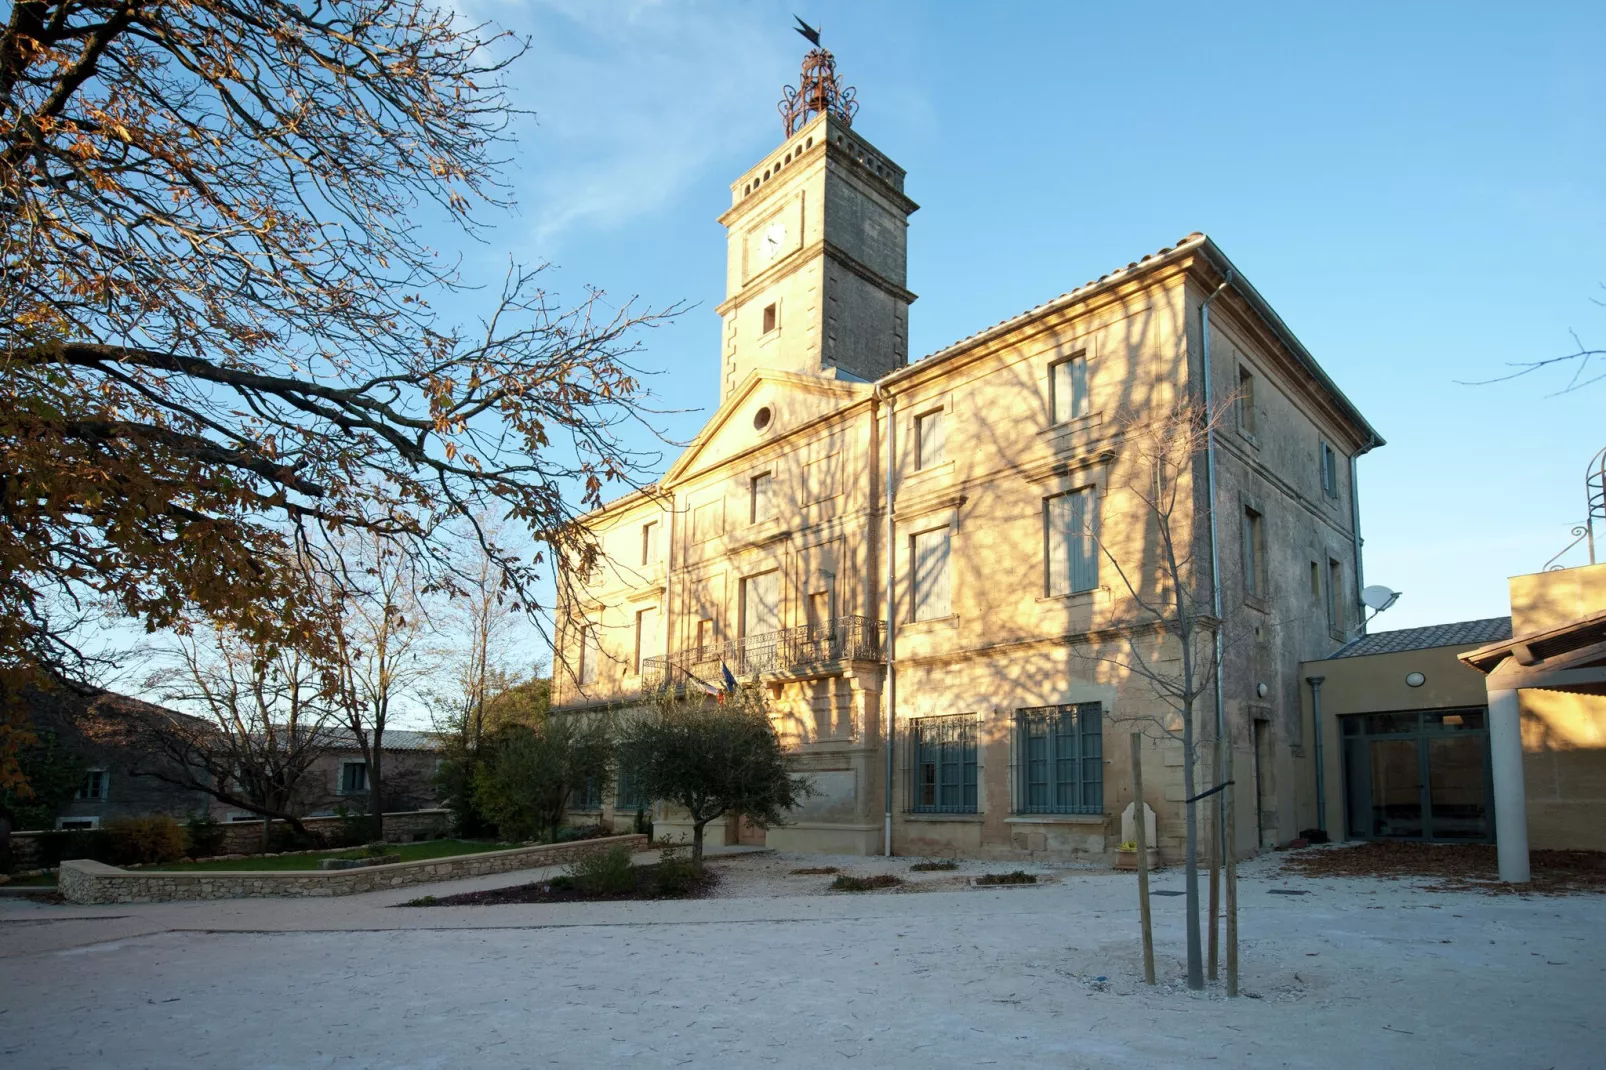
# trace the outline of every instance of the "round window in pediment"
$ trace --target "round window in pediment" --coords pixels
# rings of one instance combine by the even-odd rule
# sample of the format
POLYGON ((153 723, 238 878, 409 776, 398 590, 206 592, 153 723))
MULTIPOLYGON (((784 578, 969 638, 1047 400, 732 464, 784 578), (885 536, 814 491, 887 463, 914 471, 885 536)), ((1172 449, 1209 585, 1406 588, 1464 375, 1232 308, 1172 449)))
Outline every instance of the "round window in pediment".
POLYGON ((753 418, 753 425, 756 430, 762 431, 768 428, 772 422, 773 416, 771 407, 765 406, 758 409, 753 418))

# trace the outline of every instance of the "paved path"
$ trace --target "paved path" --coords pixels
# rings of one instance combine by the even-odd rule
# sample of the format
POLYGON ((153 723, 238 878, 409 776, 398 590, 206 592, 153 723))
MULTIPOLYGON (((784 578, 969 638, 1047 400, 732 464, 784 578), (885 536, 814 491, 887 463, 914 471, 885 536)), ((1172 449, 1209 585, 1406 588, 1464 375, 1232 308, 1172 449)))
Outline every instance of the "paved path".
MULTIPOLYGON (((319 901, 261 900, 0 912, 0 1067, 200 1068, 634 1066, 752 1067, 1037 1065, 1091 1067, 1601 1067, 1606 1039, 1599 1006, 1606 987, 1606 896, 1540 899, 1417 891, 1402 882, 1285 879, 1263 861, 1244 868, 1242 918, 1245 999, 1180 988, 1181 897, 1154 900, 1163 986, 1140 984, 1131 878, 1113 874, 1068 875, 1051 887, 940 893, 392 910, 391 904, 433 891, 423 887, 319 901), (1310 895, 1267 895, 1282 885, 1310 895)), ((528 872, 442 886, 435 893, 530 880, 528 872)), ((1180 877, 1168 871, 1156 886, 1177 888, 1180 877)))

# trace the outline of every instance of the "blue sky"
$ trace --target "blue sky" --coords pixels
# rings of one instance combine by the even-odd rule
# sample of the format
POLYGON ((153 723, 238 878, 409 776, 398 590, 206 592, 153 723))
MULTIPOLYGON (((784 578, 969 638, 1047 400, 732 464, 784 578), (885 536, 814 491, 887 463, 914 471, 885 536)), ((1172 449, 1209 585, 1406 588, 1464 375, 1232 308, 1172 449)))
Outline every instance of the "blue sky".
POLYGON ((793 10, 819 26, 863 104, 855 127, 908 171, 907 192, 922 206, 910 225, 911 354, 922 355, 1200 229, 1215 237, 1390 443, 1360 462, 1367 578, 1406 592, 1374 628, 1393 628, 1506 613, 1505 577, 1540 569, 1583 517, 1583 466, 1606 441, 1606 383, 1562 397, 1557 376, 1475 388, 1455 383, 1500 373, 1504 363, 1569 353, 1572 331, 1606 348, 1606 196, 1606 4, 1263 5, 1224 13, 1197 5, 959 3, 638 3, 459 1, 464 11, 532 37, 532 52, 511 76, 516 101, 537 116, 520 130, 511 179, 520 206, 469 249, 469 272, 500 273, 508 259, 553 261, 551 282, 576 299, 587 282, 650 304, 698 303, 670 327, 650 333, 644 362, 666 407, 694 410, 668 419, 671 433, 689 439, 717 402, 718 302, 724 294, 724 233, 714 218, 729 205, 728 183, 781 140, 775 104, 806 46, 789 28, 793 10))

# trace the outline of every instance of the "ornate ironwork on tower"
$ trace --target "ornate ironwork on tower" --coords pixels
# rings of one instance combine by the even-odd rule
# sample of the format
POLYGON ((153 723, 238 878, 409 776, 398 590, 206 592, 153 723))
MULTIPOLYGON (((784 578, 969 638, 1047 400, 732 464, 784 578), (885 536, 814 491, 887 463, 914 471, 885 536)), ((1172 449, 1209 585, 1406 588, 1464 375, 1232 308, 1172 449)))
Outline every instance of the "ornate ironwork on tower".
POLYGON ((834 56, 820 45, 820 31, 798 19, 796 30, 814 46, 803 58, 798 87, 783 87, 783 98, 778 104, 786 136, 791 136, 816 115, 829 113, 850 127, 858 108, 855 88, 843 86, 837 74, 834 56))

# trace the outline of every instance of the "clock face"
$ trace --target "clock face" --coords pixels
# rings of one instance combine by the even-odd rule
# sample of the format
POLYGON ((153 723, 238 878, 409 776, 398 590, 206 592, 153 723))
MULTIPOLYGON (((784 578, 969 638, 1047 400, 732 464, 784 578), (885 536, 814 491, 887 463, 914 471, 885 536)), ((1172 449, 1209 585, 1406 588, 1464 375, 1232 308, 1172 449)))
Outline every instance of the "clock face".
POLYGON ((786 228, 783 222, 776 221, 765 231, 763 239, 763 247, 768 259, 773 260, 779 256, 784 246, 786 238, 786 228))

